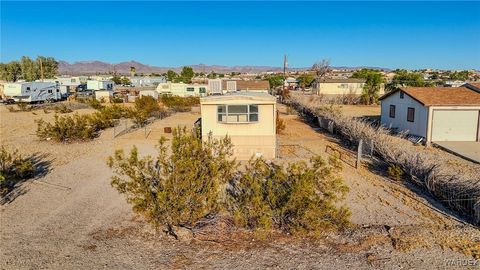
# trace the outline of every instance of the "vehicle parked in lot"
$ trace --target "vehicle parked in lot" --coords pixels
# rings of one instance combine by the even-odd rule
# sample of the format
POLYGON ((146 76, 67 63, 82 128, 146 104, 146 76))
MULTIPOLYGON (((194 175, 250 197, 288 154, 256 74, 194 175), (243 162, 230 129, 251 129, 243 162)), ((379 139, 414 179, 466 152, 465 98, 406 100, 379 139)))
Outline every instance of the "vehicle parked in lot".
POLYGON ((58 87, 58 84, 53 82, 18 82, 16 83, 6 83, 4 86, 4 93, 7 99, 11 99, 17 102, 26 102, 30 103, 35 102, 52 102, 57 101, 62 99, 62 96, 58 87))

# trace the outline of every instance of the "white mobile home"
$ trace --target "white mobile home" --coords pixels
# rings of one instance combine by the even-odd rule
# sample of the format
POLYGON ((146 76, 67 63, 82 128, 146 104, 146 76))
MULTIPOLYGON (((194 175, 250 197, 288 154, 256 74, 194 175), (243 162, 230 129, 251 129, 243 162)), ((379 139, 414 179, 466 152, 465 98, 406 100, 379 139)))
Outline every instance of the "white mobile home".
POLYGON ((60 100, 62 97, 57 83, 49 82, 18 82, 16 83, 6 83, 4 86, 4 94, 7 98, 11 98, 16 102, 38 102, 53 101, 60 100))
POLYGON ((88 80, 87 83, 87 90, 91 90, 95 91, 100 90, 104 90, 113 91, 114 83, 113 81, 109 80, 88 80))
POLYGON ((386 94, 380 98, 381 102, 381 122, 384 126, 425 138, 427 143, 433 142, 452 141, 465 141, 476 142, 480 141, 480 93, 465 87, 402 87, 386 94))
POLYGON ((247 160, 254 156, 261 156, 267 159, 274 159, 276 156, 276 98, 268 94, 260 92, 234 92, 223 95, 211 95, 200 99, 201 107, 201 130, 202 138, 206 139, 211 132, 214 139, 224 138, 227 134, 231 139, 233 146, 233 156, 240 160, 247 160))
POLYGON ((168 82, 164 83, 159 83, 156 89, 159 94, 168 94, 185 97, 186 96, 205 96, 207 93, 207 85, 201 84, 191 84, 177 83, 168 82))

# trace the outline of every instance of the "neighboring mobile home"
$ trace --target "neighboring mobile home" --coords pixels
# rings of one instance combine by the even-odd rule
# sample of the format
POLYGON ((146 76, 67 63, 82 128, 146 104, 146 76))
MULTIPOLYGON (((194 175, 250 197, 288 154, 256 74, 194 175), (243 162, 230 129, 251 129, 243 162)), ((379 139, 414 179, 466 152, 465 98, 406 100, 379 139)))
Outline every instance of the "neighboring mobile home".
POLYGON ((223 95, 212 95, 207 97, 201 98, 201 130, 202 138, 206 139, 211 132, 214 139, 224 138, 227 134, 232 141, 234 153, 234 157, 240 160, 247 160, 254 156, 261 156, 267 159, 274 159, 276 155, 276 98, 268 94, 260 92, 234 92, 223 95))
POLYGON ((406 132, 409 134, 424 137, 427 143, 438 141, 479 141, 480 137, 480 93, 465 87, 402 87, 386 94, 380 98, 381 102, 381 122, 384 126, 406 132))
POLYGON ((156 89, 159 94, 169 94, 183 97, 190 96, 203 96, 207 95, 207 87, 209 86, 202 84, 193 84, 177 83, 168 82, 164 83, 159 83, 156 89))
MULTIPOLYGON (((366 80, 365 79, 349 78, 346 79, 323 79, 319 81, 315 80, 312 84, 313 92, 317 94, 323 95, 327 98, 333 98, 345 95, 350 95, 361 96, 366 80)), ((384 95, 384 85, 382 84, 379 95, 384 95)))
POLYGON ((109 80, 88 80, 87 83, 87 90, 94 90, 92 91, 102 90, 113 91, 113 88, 115 84, 113 81, 109 80))

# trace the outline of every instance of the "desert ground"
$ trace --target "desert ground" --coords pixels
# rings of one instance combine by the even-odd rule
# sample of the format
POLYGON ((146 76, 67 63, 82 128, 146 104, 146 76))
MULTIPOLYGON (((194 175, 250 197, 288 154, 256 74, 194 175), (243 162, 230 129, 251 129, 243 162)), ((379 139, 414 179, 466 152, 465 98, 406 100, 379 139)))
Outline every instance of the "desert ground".
MULTIPOLYGON (((31 112, 9 112, 5 106, 0 106, 0 130, 1 144, 9 148, 15 147, 24 155, 40 155, 46 171, 37 177, 21 183, 12 193, 9 200, 0 206, 0 237, 0 269, 237 269, 451 269, 453 265, 477 270, 480 266, 480 232, 421 191, 406 183, 389 180, 385 175, 366 166, 356 169, 344 163, 343 177, 350 190, 345 201, 351 212, 352 229, 320 239, 302 239, 284 235, 272 235, 262 240, 246 232, 238 231, 206 234, 185 240, 175 240, 155 230, 132 212, 124 197, 110 186, 111 171, 106 164, 106 158, 117 149, 129 149, 135 145, 143 155, 155 155, 155 145, 161 136, 172 136, 163 132, 164 127, 191 126, 200 116, 198 107, 189 112, 177 113, 148 125, 146 129, 140 129, 114 138, 114 128, 104 130, 99 137, 89 142, 66 144, 37 140, 35 119, 53 120, 54 114, 38 110, 31 112)), ((286 130, 278 136, 280 145, 280 162, 307 159, 314 155, 328 156, 326 146, 341 148, 339 141, 306 123, 296 114, 287 115, 285 106, 280 105, 280 116, 286 123, 286 130)), ((89 107, 74 111, 80 113, 94 112, 89 107)), ((370 108, 366 113, 353 112, 362 115, 371 115, 376 109, 370 108)))

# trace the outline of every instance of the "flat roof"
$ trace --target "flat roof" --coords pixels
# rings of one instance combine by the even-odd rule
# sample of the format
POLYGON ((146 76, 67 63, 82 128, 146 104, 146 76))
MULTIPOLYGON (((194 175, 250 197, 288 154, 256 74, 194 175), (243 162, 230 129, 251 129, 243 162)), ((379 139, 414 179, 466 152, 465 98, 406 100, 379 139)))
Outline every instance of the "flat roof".
POLYGON ((201 102, 211 102, 220 101, 218 102, 229 100, 244 100, 265 101, 269 101, 275 104, 276 100, 277 99, 273 96, 267 93, 263 92, 251 92, 237 91, 235 92, 227 92, 226 94, 220 95, 212 95, 205 97, 200 98, 201 102))

